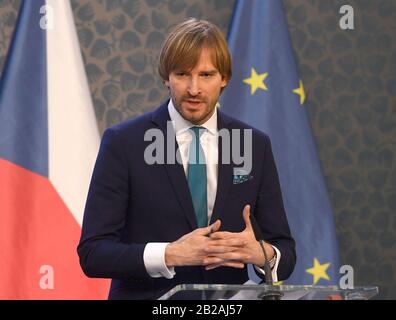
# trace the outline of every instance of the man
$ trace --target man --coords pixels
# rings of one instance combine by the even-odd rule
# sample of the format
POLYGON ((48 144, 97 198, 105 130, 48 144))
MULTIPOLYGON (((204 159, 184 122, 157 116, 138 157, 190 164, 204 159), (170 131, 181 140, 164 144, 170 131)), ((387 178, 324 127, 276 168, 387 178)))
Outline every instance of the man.
POLYGON ((171 99, 154 111, 106 130, 104 134, 93 174, 85 211, 81 240, 78 249, 82 268, 87 276, 113 278, 109 299, 156 299, 178 284, 185 283, 214 283, 241 284, 248 280, 247 264, 253 264, 258 275, 263 278, 264 250, 271 265, 274 281, 286 279, 291 273, 295 264, 295 245, 290 233, 283 205, 280 187, 269 138, 265 134, 223 114, 217 108, 218 99, 231 77, 231 59, 225 39, 217 27, 206 21, 191 19, 178 25, 165 42, 160 54, 159 73, 170 92, 171 99), (251 164, 246 171, 230 156, 232 149, 244 149, 251 164), (253 213, 266 240, 262 248, 256 239, 249 218, 253 213), (228 140, 218 134, 222 132, 251 133, 251 149, 247 139, 235 139, 232 134, 230 143, 222 143, 228 140), (159 132, 156 143, 163 142, 163 153, 160 148, 152 152, 153 141, 149 139, 159 132), (161 158, 161 154, 167 156, 164 162, 152 160, 161 158))

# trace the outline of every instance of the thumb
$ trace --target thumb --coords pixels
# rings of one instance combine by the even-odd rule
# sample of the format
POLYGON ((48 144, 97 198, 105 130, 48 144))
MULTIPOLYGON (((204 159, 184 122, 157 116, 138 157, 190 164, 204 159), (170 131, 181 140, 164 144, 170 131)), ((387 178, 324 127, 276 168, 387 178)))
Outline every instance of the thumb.
POLYGON ((216 220, 213 224, 209 226, 211 228, 210 233, 212 233, 217 232, 220 228, 221 224, 221 220, 216 220))
POLYGON ((246 205, 243 210, 243 218, 247 229, 252 229, 252 227, 250 219, 250 205, 246 205))
POLYGON ((218 231, 220 228, 221 222, 220 220, 216 220, 214 223, 206 227, 202 228, 199 229, 199 233, 202 235, 209 235, 214 232, 218 231))

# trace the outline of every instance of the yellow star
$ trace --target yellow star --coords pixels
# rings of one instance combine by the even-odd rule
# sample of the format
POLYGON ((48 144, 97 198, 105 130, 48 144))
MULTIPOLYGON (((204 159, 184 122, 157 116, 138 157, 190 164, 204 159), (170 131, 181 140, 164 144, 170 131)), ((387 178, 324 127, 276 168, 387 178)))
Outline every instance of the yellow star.
POLYGON ((243 80, 243 82, 251 86, 251 95, 253 95, 256 91, 257 89, 268 90, 264 82, 268 75, 268 73, 257 74, 256 70, 253 67, 251 70, 251 77, 243 80))
POLYGON ((293 94, 294 93, 300 96, 300 102, 301 106, 304 104, 306 97, 304 88, 303 83, 300 79, 300 87, 294 90, 293 89, 293 94))
POLYGON ((320 263, 315 257, 314 260, 314 265, 313 267, 306 270, 306 272, 312 274, 314 278, 313 281, 314 286, 321 278, 322 278, 326 280, 330 280, 329 276, 327 275, 326 271, 330 265, 330 263, 320 264, 320 263))

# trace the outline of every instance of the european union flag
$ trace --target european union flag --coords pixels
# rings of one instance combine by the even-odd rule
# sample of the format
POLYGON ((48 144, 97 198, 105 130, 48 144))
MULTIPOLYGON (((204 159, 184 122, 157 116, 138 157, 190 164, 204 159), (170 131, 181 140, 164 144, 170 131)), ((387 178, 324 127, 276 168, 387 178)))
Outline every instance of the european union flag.
POLYGON ((223 111, 261 130, 270 136, 280 179, 284 202, 292 234, 296 241, 297 261, 295 270, 287 282, 293 284, 308 284, 323 285, 338 284, 339 258, 332 210, 323 177, 306 110, 304 86, 298 75, 281 0, 237 0, 228 40, 233 59, 233 77, 223 94, 221 104, 223 111))

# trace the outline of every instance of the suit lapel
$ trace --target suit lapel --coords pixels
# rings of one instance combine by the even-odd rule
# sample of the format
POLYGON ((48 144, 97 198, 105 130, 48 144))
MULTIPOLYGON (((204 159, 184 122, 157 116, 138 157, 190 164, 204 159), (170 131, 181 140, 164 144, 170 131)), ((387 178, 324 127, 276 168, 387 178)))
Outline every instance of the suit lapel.
MULTIPOLYGON (((184 212, 186 217, 189 224, 193 230, 197 228, 197 223, 195 214, 189 189, 188 184, 184 170, 183 165, 177 162, 176 160, 174 164, 169 164, 166 160, 164 166, 168 175, 170 181, 177 198, 184 212)), ((165 140, 165 158, 166 156, 166 152, 169 141, 167 141, 167 122, 171 120, 168 111, 168 100, 156 110, 153 114, 152 120, 161 130, 164 134, 165 140)), ((179 150, 174 131, 172 126, 172 136, 174 140, 173 142, 176 147, 177 153, 179 150)))
MULTIPOLYGON (((218 152, 218 175, 217 190, 215 202, 210 222, 211 224, 223 215, 228 213, 221 212, 228 195, 229 189, 232 183, 233 175, 233 168, 231 156, 230 157, 230 163, 223 163, 222 158, 222 153, 223 149, 222 144, 219 137, 218 152)), ((222 113, 218 110, 218 130, 225 129, 230 129, 229 124, 230 120, 222 113)))

